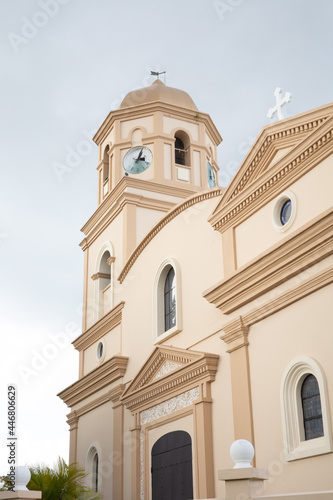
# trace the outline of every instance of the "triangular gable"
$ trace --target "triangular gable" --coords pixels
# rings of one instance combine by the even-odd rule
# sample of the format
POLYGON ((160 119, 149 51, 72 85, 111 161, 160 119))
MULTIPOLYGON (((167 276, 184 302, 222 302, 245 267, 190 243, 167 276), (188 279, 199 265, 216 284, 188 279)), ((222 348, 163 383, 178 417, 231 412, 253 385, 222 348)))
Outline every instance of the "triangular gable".
POLYGON ((175 393, 185 390, 194 384, 199 385, 199 381, 211 382, 215 377, 219 357, 218 355, 170 347, 165 347, 156 347, 138 373, 124 392, 121 399, 129 409, 134 410, 146 406, 147 404, 152 405, 153 401, 167 399, 175 393))
POLYGON ((302 143, 306 144, 308 137, 312 135, 326 120, 333 116, 333 105, 329 104, 308 112, 303 113, 290 118, 279 121, 273 124, 264 127, 240 166, 237 172, 224 193, 222 199, 213 212, 213 216, 240 194, 265 173, 272 168, 284 157, 286 161, 293 156, 293 151, 297 150, 302 143))

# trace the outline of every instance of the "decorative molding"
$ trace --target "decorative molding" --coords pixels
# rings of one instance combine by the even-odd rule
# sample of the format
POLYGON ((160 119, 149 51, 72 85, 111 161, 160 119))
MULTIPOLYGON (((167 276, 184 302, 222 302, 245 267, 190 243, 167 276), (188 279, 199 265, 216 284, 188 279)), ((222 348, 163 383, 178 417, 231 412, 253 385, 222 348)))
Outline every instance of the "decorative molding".
POLYGON ((107 260, 107 264, 110 266, 115 262, 116 258, 113 256, 109 257, 107 260))
MULTIPOLYGON (((196 124, 198 123, 198 111, 180 107, 172 104, 156 101, 156 102, 140 104, 126 108, 121 108, 111 111, 103 122, 93 138, 94 142, 98 145, 100 145, 106 137, 113 125, 118 120, 129 120, 133 118, 142 118, 146 116, 150 116, 155 112, 164 112, 167 116, 181 118, 196 124)), ((200 122, 204 123, 217 145, 222 141, 222 138, 209 115, 205 113, 200 112, 200 122)))
POLYGON ((125 265, 118 278, 121 284, 122 283, 133 265, 139 256, 146 247, 157 234, 172 220, 182 212, 188 208, 198 203, 221 195, 223 191, 219 188, 215 188, 195 195, 178 205, 165 216, 149 231, 147 235, 136 248, 132 253, 125 265))
POLYGON ((97 341, 107 333, 120 324, 122 320, 122 310, 125 304, 126 303, 122 301, 104 316, 72 342, 73 346, 79 351, 80 351, 88 347, 97 341))
POLYGON ((330 117, 333 111, 331 104, 323 108, 325 109, 320 108, 291 118, 265 127, 253 147, 251 156, 245 159, 243 164, 248 166, 243 174, 242 165, 240 168, 240 175, 236 175, 228 192, 227 200, 231 200, 241 192, 249 182, 253 180, 268 167, 276 152, 281 149, 294 146, 330 117))
POLYGON ((70 429, 71 431, 77 429, 78 427, 79 416, 78 415, 76 411, 74 411, 67 415, 67 422, 70 427, 70 429))
POLYGON ((92 280, 94 281, 98 279, 110 279, 110 275, 106 273, 103 273, 100 272, 93 274, 91 277, 92 280))
POLYGON ((183 349, 176 349, 172 347, 163 346, 163 347, 156 347, 133 381, 128 389, 130 391, 136 390, 150 383, 160 371, 161 367, 167 362, 176 363, 181 367, 190 363, 200 358, 202 353, 183 349))
POLYGON ((241 327, 247 332, 250 326, 266 318, 318 290, 332 283, 333 283, 333 264, 331 266, 317 273, 313 276, 305 280, 296 286, 286 291, 281 292, 276 298, 268 300, 261 305, 252 309, 248 312, 230 321, 223 326, 223 331, 226 333, 220 337, 228 344, 234 341, 237 341, 241 327))
POLYGON ((291 361, 285 370, 282 379, 280 394, 285 454, 285 460, 290 461, 317 455, 328 453, 333 451, 331 420, 329 402, 329 395, 325 375, 321 367, 313 358, 306 356, 299 356, 291 361), (304 434, 303 411, 301 401, 301 387, 305 377, 310 374, 314 375, 317 380, 319 386, 323 428, 324 433, 322 437, 306 440, 304 434))
POLYGON ((248 326, 244 321, 242 315, 224 325, 223 330, 226 333, 220 337, 222 340, 230 346, 227 352, 230 353, 242 347, 249 345, 248 338, 248 330, 249 330, 248 326))
POLYGON ((331 208, 292 234, 248 264, 238 269, 230 276, 205 292, 204 297, 224 313, 229 314, 302 271, 320 261, 333 253, 333 209, 331 208))
POLYGON ((317 165, 332 153, 333 133, 333 116, 325 121, 300 143, 257 179, 250 183, 235 196, 229 200, 227 191, 209 221, 216 230, 223 232, 230 227, 238 225, 260 208, 317 165))
POLYGON ((76 404, 90 396, 96 394, 98 391, 114 382, 120 378, 123 377, 126 371, 128 361, 128 357, 120 356, 115 356, 107 361, 102 365, 101 365, 58 394, 59 397, 70 407, 76 404))
POLYGON ((156 380, 164 376, 178 368, 182 366, 181 364, 168 361, 166 361, 162 366, 154 377, 153 380, 156 380))
POLYGON ((168 347, 157 347, 143 367, 122 395, 121 400, 132 413, 146 409, 153 406, 155 402, 159 403, 163 400, 172 398, 199 384, 212 382, 215 378, 219 356, 215 354, 211 354, 168 347), (169 358, 176 362, 179 362, 182 366, 157 379, 153 379, 160 369, 161 364, 160 359, 165 353, 169 353, 169 358))
POLYGON ((191 405, 200 398, 200 394, 199 387, 197 386, 176 396, 171 398, 140 412, 140 424, 143 425, 151 422, 155 420, 185 408, 191 405))
POLYGON ((126 176, 122 178, 97 209, 81 230, 87 236, 80 243, 82 250, 86 250, 87 247, 91 245, 104 230, 122 211, 127 202, 143 208, 147 208, 159 211, 166 212, 174 208, 176 204, 173 200, 175 198, 187 198, 200 189, 194 186, 190 189, 179 188, 167 183, 165 180, 163 184, 150 181, 145 181, 135 178, 126 176), (144 191, 158 193, 172 197, 172 201, 159 200, 154 197, 150 198, 145 195, 144 191), (128 192, 128 188, 133 188, 142 191, 142 194, 135 194, 128 192))
POLYGON ((115 403, 119 401, 120 396, 126 387, 122 384, 120 384, 105 394, 95 399, 87 404, 82 406, 83 407, 78 408, 67 415, 67 423, 72 426, 74 422, 77 425, 80 417, 101 406, 111 401, 111 402, 115 403))

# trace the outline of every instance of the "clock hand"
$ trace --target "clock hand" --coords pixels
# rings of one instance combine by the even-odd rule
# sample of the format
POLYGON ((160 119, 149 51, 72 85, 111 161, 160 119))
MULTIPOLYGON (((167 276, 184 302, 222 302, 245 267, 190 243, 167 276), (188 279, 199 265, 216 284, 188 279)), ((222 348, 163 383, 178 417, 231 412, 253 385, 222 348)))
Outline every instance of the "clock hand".
POLYGON ((144 148, 142 148, 138 156, 135 160, 136 164, 138 162, 141 157, 141 156, 143 149, 144 148))

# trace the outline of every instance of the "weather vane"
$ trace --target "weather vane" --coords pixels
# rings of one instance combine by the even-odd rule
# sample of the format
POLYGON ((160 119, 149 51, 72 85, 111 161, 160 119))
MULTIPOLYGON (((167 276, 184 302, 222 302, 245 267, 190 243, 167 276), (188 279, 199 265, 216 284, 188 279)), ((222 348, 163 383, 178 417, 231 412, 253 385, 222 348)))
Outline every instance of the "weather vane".
POLYGON ((273 107, 269 109, 267 116, 268 118, 272 118, 275 113, 277 113, 277 117, 279 121, 280 120, 284 118, 284 116, 282 112, 282 106, 283 106, 288 102, 290 102, 292 96, 290 92, 286 92, 282 100, 280 97, 281 92, 281 88, 277 87, 275 90, 274 95, 276 99, 276 105, 273 107))
POLYGON ((158 77, 162 74, 166 74, 166 71, 158 72, 159 71, 154 71, 150 70, 152 71, 150 72, 152 76, 156 76, 159 81, 160 78, 158 77))

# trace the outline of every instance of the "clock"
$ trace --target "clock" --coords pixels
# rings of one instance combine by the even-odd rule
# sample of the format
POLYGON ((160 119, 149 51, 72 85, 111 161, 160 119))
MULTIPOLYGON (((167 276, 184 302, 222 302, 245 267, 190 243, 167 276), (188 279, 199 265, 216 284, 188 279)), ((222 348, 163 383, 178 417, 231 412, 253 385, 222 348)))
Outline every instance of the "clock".
POLYGON ((207 173, 208 183, 210 188, 214 188, 216 186, 216 182, 215 173, 210 162, 208 160, 207 165, 207 173))
POLYGON ((124 157, 123 162, 123 169, 130 174, 139 174, 145 171, 150 165, 152 161, 153 156, 151 151, 148 147, 144 146, 137 146, 132 148, 128 151, 124 157))

